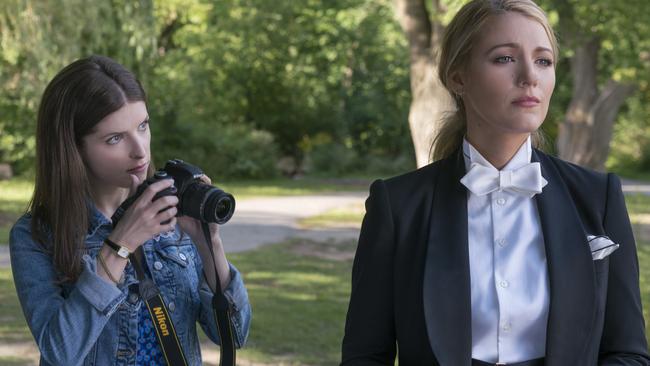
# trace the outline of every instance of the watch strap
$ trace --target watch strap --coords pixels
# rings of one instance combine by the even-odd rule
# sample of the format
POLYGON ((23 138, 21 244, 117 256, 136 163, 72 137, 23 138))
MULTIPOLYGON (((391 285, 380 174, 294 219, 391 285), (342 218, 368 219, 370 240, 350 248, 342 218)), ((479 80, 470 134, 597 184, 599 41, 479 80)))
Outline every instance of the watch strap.
POLYGON ((120 245, 114 242, 107 238, 106 238, 104 242, 115 251, 117 255, 125 259, 127 259, 131 253, 131 252, 127 247, 123 246, 120 245))

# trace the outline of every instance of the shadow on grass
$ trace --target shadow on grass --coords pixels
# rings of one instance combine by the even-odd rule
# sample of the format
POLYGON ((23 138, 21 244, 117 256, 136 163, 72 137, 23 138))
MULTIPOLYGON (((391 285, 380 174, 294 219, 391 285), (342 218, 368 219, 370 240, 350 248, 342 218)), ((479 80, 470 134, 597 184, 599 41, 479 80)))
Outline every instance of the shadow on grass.
MULTIPOLYGON (((282 362, 316 365, 330 365, 340 363, 340 344, 342 337, 350 290, 351 260, 337 260, 325 259, 293 250, 295 246, 304 242, 293 241, 288 243, 270 246, 248 253, 230 254, 229 259, 243 272, 253 309, 253 320, 247 347, 241 353, 242 357, 252 360, 282 362)), ((309 243, 315 247, 329 244, 309 243)), ((350 249, 354 251, 354 244, 349 242, 350 249)))

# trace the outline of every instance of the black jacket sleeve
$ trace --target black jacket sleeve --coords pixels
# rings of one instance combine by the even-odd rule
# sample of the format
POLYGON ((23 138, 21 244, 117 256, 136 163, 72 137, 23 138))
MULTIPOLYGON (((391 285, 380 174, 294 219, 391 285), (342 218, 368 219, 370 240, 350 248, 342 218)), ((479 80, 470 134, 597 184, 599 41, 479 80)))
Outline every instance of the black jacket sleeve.
POLYGON ((394 225, 386 186, 382 180, 377 180, 370 186, 370 194, 366 202, 366 213, 363 221, 352 271, 352 288, 342 347, 342 365, 393 365, 395 361, 396 349, 395 330, 394 326, 393 285, 394 225))
POLYGON ((623 195, 620 180, 614 174, 609 174, 608 179, 607 202, 604 220, 604 227, 607 234, 614 242, 620 245, 619 249, 610 255, 609 272, 605 320, 600 349, 599 365, 606 366, 621 365, 650 366, 640 294, 639 277, 639 267, 634 238, 623 195))

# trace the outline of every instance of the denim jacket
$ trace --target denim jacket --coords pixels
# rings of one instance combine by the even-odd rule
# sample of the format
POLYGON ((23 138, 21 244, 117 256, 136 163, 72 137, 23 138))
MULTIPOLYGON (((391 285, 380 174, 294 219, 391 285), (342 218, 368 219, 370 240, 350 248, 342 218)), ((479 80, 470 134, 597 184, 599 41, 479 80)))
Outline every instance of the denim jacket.
MULTIPOLYGON (((135 365, 135 354, 138 332, 138 312, 141 306, 145 306, 138 293, 138 280, 132 265, 128 263, 121 281, 117 287, 96 274, 96 257, 104 240, 112 230, 112 223, 98 211, 93 208, 82 259, 82 273, 75 283, 58 284, 58 276, 48 251, 32 239, 30 225, 31 217, 28 213, 17 221, 10 233, 10 257, 15 285, 24 314, 41 354, 40 365, 135 365)), ((197 321, 211 340, 219 345, 218 333, 211 305, 212 293, 204 279, 201 260, 193 243, 187 235, 179 235, 178 227, 174 232, 154 238, 143 244, 146 264, 166 303, 189 365, 202 365, 201 354, 196 328, 197 321)), ((234 266, 230 265, 231 281, 224 292, 231 305, 236 346, 241 347, 246 342, 251 316, 251 309, 241 275, 234 266)))

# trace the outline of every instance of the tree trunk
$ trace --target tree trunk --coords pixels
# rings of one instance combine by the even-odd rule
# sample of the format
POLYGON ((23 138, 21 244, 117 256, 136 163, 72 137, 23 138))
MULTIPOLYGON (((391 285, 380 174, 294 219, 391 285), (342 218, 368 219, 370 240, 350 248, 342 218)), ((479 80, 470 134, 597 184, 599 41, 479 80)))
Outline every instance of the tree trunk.
MULTIPOLYGON (((442 114, 453 109, 450 95, 442 85, 437 77, 438 63, 438 55, 442 33, 444 29, 441 23, 437 21, 431 22, 424 0, 395 0, 397 18, 408 39, 410 54, 410 74, 412 98, 409 115, 409 124, 418 167, 424 166, 430 162, 432 147, 432 141, 439 128, 442 114)), ((432 8, 437 17, 445 11, 438 0, 433 0, 432 8)))
POLYGON ((628 84, 622 84, 610 79, 600 92, 597 83, 597 64, 601 41, 598 37, 594 36, 576 47, 575 55, 571 60, 571 71, 573 79, 573 95, 563 122, 560 126, 557 143, 559 154, 561 158, 592 169, 603 170, 609 151, 609 147, 612 136, 614 123, 619 110, 625 99, 634 92, 635 86, 628 84))

